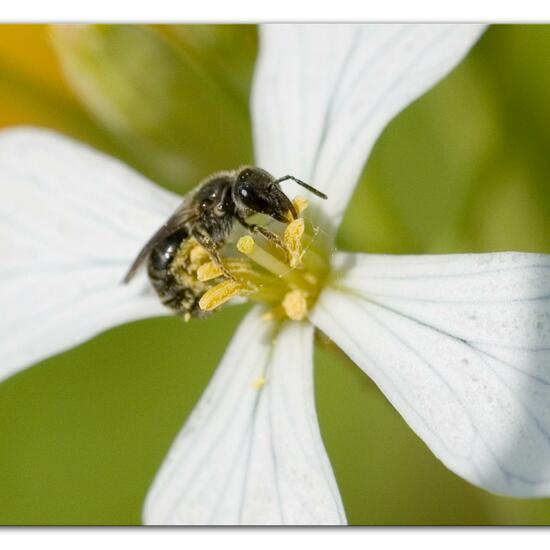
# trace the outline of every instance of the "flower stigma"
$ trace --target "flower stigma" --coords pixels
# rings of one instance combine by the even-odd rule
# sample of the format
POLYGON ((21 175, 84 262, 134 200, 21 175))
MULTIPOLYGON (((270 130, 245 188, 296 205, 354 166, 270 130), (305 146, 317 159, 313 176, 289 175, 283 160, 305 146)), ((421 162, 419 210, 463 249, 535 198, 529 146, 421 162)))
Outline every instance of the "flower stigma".
POLYGON ((301 215, 308 206, 307 198, 296 197, 293 202, 298 217, 287 224, 274 222, 276 238, 272 240, 256 234, 243 234, 225 247, 222 256, 223 265, 232 278, 226 276, 221 266, 212 261, 205 251, 200 252, 201 247, 196 244, 189 256, 196 268, 195 273, 197 284, 208 285, 199 302, 199 306, 204 312, 212 311, 232 299, 238 297, 243 297, 248 300, 265 304, 269 307, 263 317, 266 320, 281 320, 285 318, 298 321, 305 319, 315 303, 320 292, 321 283, 327 275, 329 266, 328 259, 316 239, 319 227, 310 227, 301 215))

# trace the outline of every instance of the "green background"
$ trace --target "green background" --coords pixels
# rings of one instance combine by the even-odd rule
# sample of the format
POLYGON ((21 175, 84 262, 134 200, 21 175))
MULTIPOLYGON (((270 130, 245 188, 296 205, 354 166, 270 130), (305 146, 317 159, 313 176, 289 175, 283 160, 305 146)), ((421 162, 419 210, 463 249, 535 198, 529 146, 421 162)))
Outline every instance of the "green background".
MULTIPOLYGON (((339 247, 349 250, 402 253, 419 253, 510 250, 550 252, 550 26, 493 26, 456 70, 391 123, 377 143, 338 236, 339 247)), ((186 324, 175 318, 152 319, 115 328, 68 352, 46 360, 0 384, 0 524, 137 524, 146 491, 170 444, 204 389, 246 307, 227 309, 205 321, 186 324)), ((254 26, 133 27, 111 26, 45 29, 0 26, 0 41, 8 44, 0 53, 0 122, 5 125, 23 122, 55 127, 124 159, 157 182, 182 193, 208 172, 252 161, 247 101, 257 42, 254 26), (15 46, 24 41, 28 60, 15 46)), ((370 380, 354 364, 319 348, 315 358, 316 398, 322 434, 335 471, 350 524, 550 524, 550 500, 522 500, 492 496, 450 473, 412 432, 370 380)))

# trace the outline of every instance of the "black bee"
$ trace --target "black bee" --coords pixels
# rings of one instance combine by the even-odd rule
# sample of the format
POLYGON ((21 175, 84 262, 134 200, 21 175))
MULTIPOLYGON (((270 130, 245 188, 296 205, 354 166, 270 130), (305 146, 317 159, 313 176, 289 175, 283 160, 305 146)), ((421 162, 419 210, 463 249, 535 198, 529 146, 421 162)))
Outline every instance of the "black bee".
POLYGON ((148 259, 148 273, 151 283, 164 304, 185 317, 200 317, 204 315, 197 304, 208 287, 209 283, 199 283, 191 272, 189 255, 190 245, 198 243, 208 252, 212 261, 219 265, 225 277, 233 278, 222 263, 219 250, 226 243, 236 221, 252 233, 259 233, 279 247, 283 248, 280 237, 264 227, 246 222, 248 217, 257 213, 264 214, 280 222, 288 223, 298 216, 293 204, 280 188, 280 183, 290 179, 322 198, 327 199, 326 195, 307 184, 290 175, 277 179, 263 169, 256 167, 245 167, 238 170, 216 173, 205 180, 186 196, 180 206, 166 222, 146 243, 134 261, 124 279, 124 283, 129 282, 144 261, 148 259))

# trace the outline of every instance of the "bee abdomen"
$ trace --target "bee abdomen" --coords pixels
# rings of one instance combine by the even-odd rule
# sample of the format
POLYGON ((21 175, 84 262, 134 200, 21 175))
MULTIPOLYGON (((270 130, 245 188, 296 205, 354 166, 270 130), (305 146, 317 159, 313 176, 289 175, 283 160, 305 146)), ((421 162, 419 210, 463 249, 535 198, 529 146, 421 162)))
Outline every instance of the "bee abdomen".
POLYGON ((163 304, 181 315, 189 314, 193 317, 201 317, 198 303, 200 296, 193 288, 183 285, 175 276, 172 269, 173 262, 181 246, 188 237, 188 231, 182 229, 169 236, 158 244, 151 252, 148 263, 148 273, 151 283, 163 304))
POLYGON ((184 228, 167 237, 154 247, 149 257, 148 268, 150 276, 153 274, 157 274, 159 276, 169 269, 170 266, 183 241, 188 237, 188 233, 184 228))

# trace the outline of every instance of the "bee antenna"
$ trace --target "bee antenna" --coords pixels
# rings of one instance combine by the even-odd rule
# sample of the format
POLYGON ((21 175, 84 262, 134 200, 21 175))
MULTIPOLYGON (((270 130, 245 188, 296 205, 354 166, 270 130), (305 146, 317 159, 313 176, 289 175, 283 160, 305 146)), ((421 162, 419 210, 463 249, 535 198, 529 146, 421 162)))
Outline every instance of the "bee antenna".
POLYGON ((292 180, 299 185, 303 187, 322 199, 328 199, 327 195, 308 184, 291 175, 286 175, 276 180, 275 183, 280 183, 288 180, 292 180))

